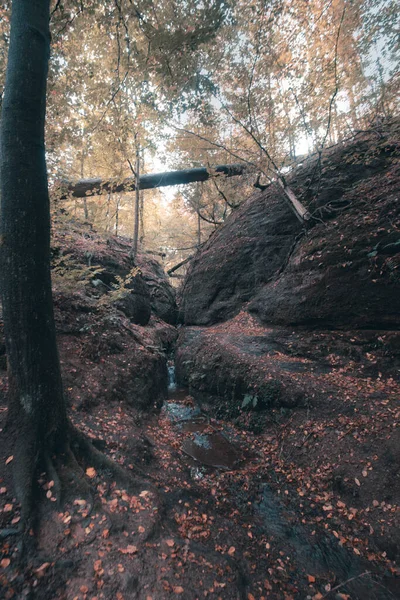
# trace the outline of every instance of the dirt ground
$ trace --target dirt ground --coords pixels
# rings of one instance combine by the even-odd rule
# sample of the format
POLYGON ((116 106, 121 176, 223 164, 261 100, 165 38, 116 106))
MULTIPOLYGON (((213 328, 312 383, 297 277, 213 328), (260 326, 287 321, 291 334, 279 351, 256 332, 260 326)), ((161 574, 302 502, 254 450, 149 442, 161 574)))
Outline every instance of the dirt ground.
MULTIPOLYGON (((187 391, 173 392, 159 413, 142 413, 123 402, 100 403, 88 410, 72 410, 73 421, 114 459, 143 481, 135 493, 118 488, 106 472, 99 473, 87 464, 85 477, 92 483, 93 496, 80 499, 68 493, 61 508, 52 494, 52 482, 43 477, 39 482, 41 490, 41 521, 37 536, 38 552, 22 567, 18 537, 10 536, 1 539, 0 578, 1 598, 130 599, 195 598, 247 599, 383 599, 400 597, 397 563, 399 549, 398 470, 398 387, 392 378, 362 378, 346 375, 346 411, 338 408, 325 411, 314 409, 312 414, 304 407, 286 413, 275 407, 267 413, 243 410, 234 422, 214 418, 215 406, 196 406, 187 391), (203 448, 202 462, 196 459, 195 446, 203 448), (253 426, 256 419, 264 421, 260 431, 253 426), (227 440, 219 447, 217 437, 227 440)), ((16 526, 20 510, 13 495, 7 443, 1 443, 0 528, 4 533, 16 526)), ((2 403, 0 413, 3 428, 7 410, 2 403)))

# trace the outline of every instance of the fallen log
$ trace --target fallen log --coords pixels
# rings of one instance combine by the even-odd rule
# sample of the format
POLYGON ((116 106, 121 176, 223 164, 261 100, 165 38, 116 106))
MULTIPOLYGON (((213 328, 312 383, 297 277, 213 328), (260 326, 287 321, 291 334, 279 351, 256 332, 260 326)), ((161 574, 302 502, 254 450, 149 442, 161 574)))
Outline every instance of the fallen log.
MULTIPOLYGON (((139 178, 139 189, 143 190, 176 185, 205 181, 214 177, 228 177, 239 176, 250 170, 246 164, 233 164, 231 165, 220 165, 213 167, 205 167, 141 175, 139 178)), ((55 195, 58 199, 78 198, 109 193, 129 192, 136 190, 136 179, 133 175, 122 180, 111 179, 107 180, 103 180, 99 178, 91 179, 85 179, 74 181, 62 181, 58 183, 55 195)))
POLYGON ((173 273, 181 267, 188 263, 193 257, 195 255, 191 255, 185 259, 174 266, 167 271, 167 273, 170 277, 173 273))

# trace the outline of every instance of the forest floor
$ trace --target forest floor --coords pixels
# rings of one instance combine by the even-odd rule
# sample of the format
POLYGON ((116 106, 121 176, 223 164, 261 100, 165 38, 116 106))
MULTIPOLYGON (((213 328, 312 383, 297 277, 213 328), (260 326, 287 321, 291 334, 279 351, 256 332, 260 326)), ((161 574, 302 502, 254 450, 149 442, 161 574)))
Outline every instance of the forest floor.
MULTIPOLYGON (((17 538, 11 537, 1 540, 0 573, 0 598, 119 599, 202 598, 260 600, 266 598, 287 600, 332 598, 342 600, 398 598, 399 576, 394 560, 399 550, 399 513, 396 491, 388 488, 398 473, 398 387, 392 377, 364 377, 347 375, 342 390, 351 409, 345 413, 316 408, 312 414, 305 409, 285 414, 277 408, 271 411, 261 433, 252 433, 247 426, 255 413, 243 413, 241 421, 234 423, 215 419, 206 405, 199 409, 186 391, 174 392, 158 414, 141 413, 121 401, 95 405, 89 411, 72 407, 73 422, 101 445, 110 456, 133 473, 139 467, 150 483, 134 494, 117 486, 106 474, 87 465, 85 477, 93 484, 93 498, 71 497, 58 509, 51 482, 41 478, 41 523, 37 536, 38 551, 22 570, 17 538)), ((13 495, 10 474, 12 458, 2 443, 0 461, 0 530, 16 527, 20 510, 13 495)), ((0 429, 5 425, 6 407, 0 404, 0 429)))

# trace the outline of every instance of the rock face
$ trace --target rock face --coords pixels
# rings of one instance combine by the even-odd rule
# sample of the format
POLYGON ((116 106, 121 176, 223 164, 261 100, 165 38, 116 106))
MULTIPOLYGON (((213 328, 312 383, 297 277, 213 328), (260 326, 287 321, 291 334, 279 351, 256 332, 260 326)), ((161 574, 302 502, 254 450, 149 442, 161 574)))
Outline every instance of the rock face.
POLYGON ((132 323, 138 324, 143 326, 148 324, 151 314, 151 305, 149 289, 145 281, 140 274, 137 274, 122 295, 116 302, 116 306, 129 318, 132 323))
POLYGON ((210 239, 194 260, 183 286, 181 308, 183 322, 188 325, 207 325, 229 319, 244 307, 266 324, 293 325, 333 328, 340 327, 397 329, 400 322, 400 291, 398 270, 400 261, 399 206, 400 159, 399 155, 400 121, 387 124, 378 135, 374 132, 361 135, 351 142, 328 149, 321 162, 316 158, 310 159, 288 177, 290 186, 314 216, 308 231, 302 233, 300 225, 287 207, 278 186, 272 185, 266 190, 249 198, 210 239))
POLYGON ((175 292, 171 285, 165 272, 160 264, 154 259, 147 258, 140 261, 140 266, 144 280, 146 283, 150 293, 151 308, 154 313, 165 322, 172 325, 176 325, 178 313, 175 292))
POLYGON ((226 220, 226 224, 212 236, 193 260, 181 292, 181 318, 186 325, 206 325, 231 318, 270 280, 283 263, 301 226, 283 199, 282 194, 277 191, 276 193, 256 193, 226 220))

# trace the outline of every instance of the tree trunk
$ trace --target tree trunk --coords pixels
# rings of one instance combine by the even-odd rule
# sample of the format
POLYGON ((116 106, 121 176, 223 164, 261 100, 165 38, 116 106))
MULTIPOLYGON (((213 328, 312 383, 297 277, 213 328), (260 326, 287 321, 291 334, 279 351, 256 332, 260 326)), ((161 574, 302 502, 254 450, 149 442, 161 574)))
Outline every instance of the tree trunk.
MULTIPOLYGON (((131 257, 134 261, 137 254, 138 249, 139 227, 140 196, 140 186, 136 184, 135 191, 135 199, 134 222, 133 242, 132 246, 131 257)), ((139 181, 140 173, 140 152, 138 144, 136 150, 135 175, 137 181, 139 181)))
MULTIPOLYGON (((222 176, 230 177, 242 175, 248 171, 248 166, 243 164, 234 164, 232 165, 219 165, 211 168, 205 167, 160 173, 142 175, 139 179, 139 186, 141 190, 158 188, 159 187, 186 184, 194 182, 205 181, 213 177, 222 176)), ((59 199, 67 199, 70 197, 85 197, 93 195, 97 195, 110 191, 114 193, 134 191, 135 189, 136 176, 132 176, 120 181, 116 180, 84 179, 75 182, 65 181, 61 182, 61 187, 59 199)))
POLYGON ((67 420, 56 341, 50 274, 50 216, 44 138, 46 86, 50 43, 49 24, 49 0, 12 0, 11 35, 1 125, 1 156, 0 171, 2 204, 0 225, 1 255, 1 284, 4 324, 9 374, 9 406, 8 425, 15 433, 14 462, 14 477, 17 496, 25 509, 31 501, 32 480, 38 460, 63 448, 67 438, 67 420))
MULTIPOLYGON (((67 417, 57 348, 50 275, 50 210, 45 155, 44 134, 46 99, 46 86, 50 43, 49 24, 49 0, 12 0, 11 34, 0 133, 0 181, 1 203, 0 232, 0 283, 9 377, 9 407, 7 425, 13 458, 12 464, 16 496, 21 504, 21 519, 19 525, 21 532, 30 532, 33 504, 33 485, 38 469, 47 471, 49 479, 54 480, 54 491, 59 501, 62 489, 71 488, 71 479, 74 483, 73 492, 89 494, 90 486, 82 476, 83 472, 76 459, 76 455, 87 460, 96 468, 107 468, 127 489, 134 482, 121 467, 94 448, 87 438, 73 427, 67 417)), ((28 533, 24 540, 34 540, 28 533)))

